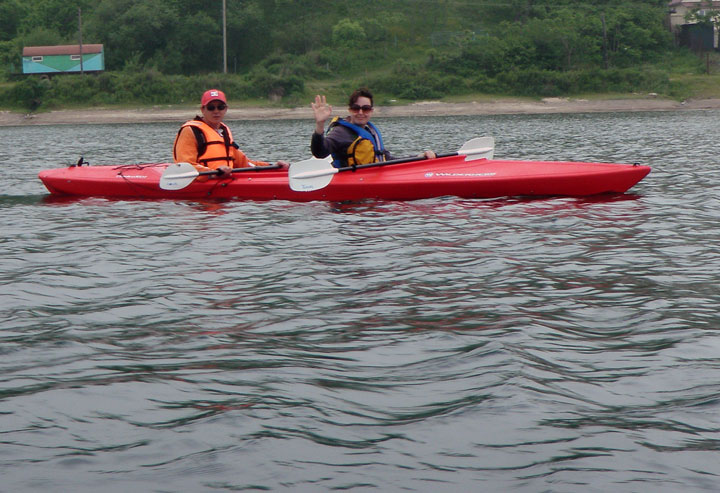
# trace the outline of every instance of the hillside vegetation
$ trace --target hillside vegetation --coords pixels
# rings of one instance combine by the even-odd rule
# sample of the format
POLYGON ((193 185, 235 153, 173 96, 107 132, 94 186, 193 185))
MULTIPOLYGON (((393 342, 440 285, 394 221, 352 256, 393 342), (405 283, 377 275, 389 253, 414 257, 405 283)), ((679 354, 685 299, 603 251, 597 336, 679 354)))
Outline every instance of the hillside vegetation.
POLYGON ((195 104, 199 93, 211 86, 225 90, 231 99, 266 104, 305 104, 313 93, 322 92, 340 101, 355 87, 365 84, 386 101, 472 97, 481 94, 531 97, 618 93, 653 93, 678 98, 696 95, 697 88, 715 91, 704 74, 716 60, 676 48, 665 23, 666 0, 627 1, 521 0, 226 0, 227 58, 223 58, 223 16, 221 0, 38 0, 0 0, 0 107, 33 110, 65 106, 161 104, 195 104), (19 75, 22 46, 78 44, 81 17, 83 42, 104 44, 106 72, 45 78, 19 75))

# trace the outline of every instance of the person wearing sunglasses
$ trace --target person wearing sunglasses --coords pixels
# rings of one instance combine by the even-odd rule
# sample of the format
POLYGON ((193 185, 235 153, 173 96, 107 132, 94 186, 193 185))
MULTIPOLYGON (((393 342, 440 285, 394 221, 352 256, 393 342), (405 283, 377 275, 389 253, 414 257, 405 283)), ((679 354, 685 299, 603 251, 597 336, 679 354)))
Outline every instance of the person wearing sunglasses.
MULTIPOLYGON (((212 170, 218 171, 219 175, 204 175, 197 179, 206 179, 210 176, 221 178, 231 177, 231 169, 256 166, 266 166, 270 163, 254 160, 249 160, 233 139, 231 131, 223 121, 228 109, 225 93, 217 89, 210 89, 203 94, 201 100, 201 112, 202 116, 198 116, 182 125, 175 139, 173 150, 174 162, 188 162, 201 172, 212 170)), ((277 164, 286 167, 290 165, 284 161, 278 161, 277 164)))
MULTIPOLYGON (((390 152, 385 149, 380 132, 370 121, 374 109, 372 92, 365 88, 359 88, 351 94, 348 105, 349 115, 344 119, 334 117, 325 132, 325 122, 332 116, 332 106, 328 105, 325 96, 317 95, 311 106, 315 115, 316 127, 311 139, 311 152, 317 158, 324 158, 331 154, 334 167, 352 166, 395 159, 390 152)), ((434 151, 425 151, 421 156, 428 158, 436 158, 434 151)))

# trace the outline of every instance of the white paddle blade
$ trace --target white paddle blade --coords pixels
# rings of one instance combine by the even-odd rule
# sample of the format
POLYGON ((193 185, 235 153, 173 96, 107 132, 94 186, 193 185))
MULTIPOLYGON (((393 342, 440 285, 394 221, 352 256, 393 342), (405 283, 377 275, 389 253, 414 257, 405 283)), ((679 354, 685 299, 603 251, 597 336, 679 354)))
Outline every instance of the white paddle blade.
POLYGON ((184 162, 182 163, 175 163, 168 166, 163 173, 160 179, 160 188, 164 190, 179 190, 188 186, 199 174, 196 168, 189 163, 184 162))
POLYGON ((339 169, 332 167, 332 158, 329 156, 323 159, 313 158, 291 164, 288 173, 290 188, 294 191, 314 191, 325 187, 331 182, 333 175, 337 173, 339 169))
POLYGON ((492 159, 494 155, 494 149, 495 143, 493 137, 487 136, 485 137, 480 137, 474 138, 468 141, 462 146, 458 152, 459 155, 464 155, 466 156, 465 160, 468 161, 480 159, 492 159))

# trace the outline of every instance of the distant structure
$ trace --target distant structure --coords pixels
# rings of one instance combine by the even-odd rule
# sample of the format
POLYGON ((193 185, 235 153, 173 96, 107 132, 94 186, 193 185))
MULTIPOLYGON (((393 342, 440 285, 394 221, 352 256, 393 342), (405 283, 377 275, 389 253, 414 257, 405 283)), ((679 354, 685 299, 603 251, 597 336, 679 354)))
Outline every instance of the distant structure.
POLYGON ((104 70, 104 53, 102 44, 92 44, 82 45, 82 55, 81 50, 81 45, 38 46, 24 47, 22 57, 23 74, 48 74, 67 73, 96 72, 104 70))
POLYGON ((718 27, 714 24, 699 23, 693 16, 705 17, 714 16, 720 21, 720 1, 714 0, 673 0, 668 3, 669 14, 668 15, 669 27, 675 36, 676 44, 688 47, 695 51, 703 51, 718 50, 719 46, 718 33, 718 27))

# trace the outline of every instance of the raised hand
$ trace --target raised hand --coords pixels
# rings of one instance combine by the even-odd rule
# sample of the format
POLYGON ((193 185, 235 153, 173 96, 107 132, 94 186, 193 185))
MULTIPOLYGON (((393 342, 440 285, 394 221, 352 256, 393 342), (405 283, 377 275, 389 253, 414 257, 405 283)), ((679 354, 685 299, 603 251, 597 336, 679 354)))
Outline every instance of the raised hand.
POLYGON ((325 96, 316 95, 314 103, 310 103, 313 110, 316 122, 316 133, 322 134, 324 130, 324 125, 327 120, 332 114, 332 106, 327 104, 325 96))

